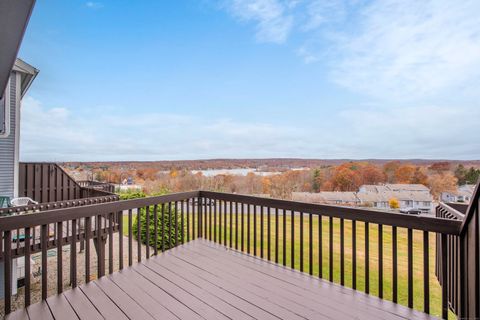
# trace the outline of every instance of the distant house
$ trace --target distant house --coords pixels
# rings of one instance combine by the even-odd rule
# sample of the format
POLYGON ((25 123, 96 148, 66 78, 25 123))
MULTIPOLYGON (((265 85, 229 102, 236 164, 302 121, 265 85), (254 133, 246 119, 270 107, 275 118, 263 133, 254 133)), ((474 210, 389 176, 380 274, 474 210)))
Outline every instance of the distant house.
POLYGON ((456 191, 442 192, 441 195, 441 201, 444 202, 458 202, 469 203, 473 194, 475 186, 476 185, 463 185, 458 187, 456 191))
POLYGON ((422 185, 414 184, 385 184, 383 185, 362 185, 357 192, 337 192, 325 191, 317 193, 297 192, 292 193, 293 200, 312 203, 351 206, 363 206, 372 207, 380 209, 390 209, 389 203, 391 199, 398 199, 400 206, 400 210, 417 209, 426 213, 431 212, 433 205, 433 198, 428 188, 422 185))
POLYGON ((355 192, 340 192, 332 191, 334 192, 326 191, 317 193, 301 192, 292 192, 292 200, 311 203, 337 205, 354 206, 361 204, 357 197, 355 192))

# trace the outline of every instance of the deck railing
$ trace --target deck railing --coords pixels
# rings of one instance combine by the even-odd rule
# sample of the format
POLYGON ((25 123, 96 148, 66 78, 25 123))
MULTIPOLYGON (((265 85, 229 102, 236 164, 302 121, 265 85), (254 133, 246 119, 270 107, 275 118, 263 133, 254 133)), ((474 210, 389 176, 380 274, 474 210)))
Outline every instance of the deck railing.
MULTIPOLYGON (((85 244, 84 273, 79 275, 85 282, 104 275, 106 262, 109 273, 173 247, 199 237, 206 238, 231 248, 269 260, 357 290, 447 318, 450 309, 459 315, 469 315, 478 312, 478 268, 478 206, 471 206, 464 220, 441 217, 415 216, 373 210, 322 205, 205 191, 194 191, 184 193, 45 211, 28 215, 1 218, 0 229, 3 236, 3 257, 6 280, 11 277, 11 261, 17 254, 13 246, 12 233, 18 229, 24 234, 24 250, 26 275, 30 272, 29 257, 35 249, 41 251, 41 282, 42 300, 47 298, 49 226, 55 225, 58 231, 70 224, 71 231, 66 238, 52 240, 57 250, 57 292, 62 292, 65 286, 63 279, 61 249, 67 243, 70 247, 70 287, 78 286, 77 253, 76 243, 82 240, 85 244), (456 281, 458 297, 453 304, 452 281, 448 280, 454 270, 468 272, 468 280, 456 281), (458 255, 449 255, 449 239, 459 242, 462 249, 458 255), (38 247, 32 246, 31 233, 36 227, 41 231, 38 247), (448 259, 452 259, 461 267, 453 270, 448 259), (93 255, 89 242, 95 243, 96 251, 93 255), (441 253, 436 258, 437 247, 441 253), (469 249, 462 247, 462 240, 469 249), (440 274, 440 281, 434 276, 440 274)), ((25 305, 31 304, 30 279, 26 276, 25 305)), ((11 312, 11 296, 6 294, 5 313, 11 312)), ((5 280, 5 292, 11 292, 11 283, 5 280)))

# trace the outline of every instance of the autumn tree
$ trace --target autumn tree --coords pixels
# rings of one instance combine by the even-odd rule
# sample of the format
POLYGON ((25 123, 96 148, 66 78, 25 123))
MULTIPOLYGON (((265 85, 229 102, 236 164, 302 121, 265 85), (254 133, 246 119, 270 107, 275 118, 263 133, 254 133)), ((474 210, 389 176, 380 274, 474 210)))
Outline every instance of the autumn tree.
POLYGON ((407 184, 411 183, 413 179, 416 170, 415 166, 414 166, 410 164, 406 164, 398 167, 395 172, 395 181, 396 183, 407 184))
POLYGON ((439 174, 450 170, 451 165, 450 162, 444 161, 440 162, 436 162, 432 164, 429 168, 429 170, 439 174))
POLYGON ((392 209, 398 209, 400 208, 400 204, 398 200, 399 199, 394 198, 394 197, 389 199, 389 207, 392 209))
POLYGON ((427 186, 428 186, 428 177, 422 168, 418 167, 415 170, 411 183, 416 184, 421 184, 427 186))
POLYGON ((383 167, 383 170, 386 176, 387 182, 390 183, 394 183, 395 181, 395 174, 397 170, 400 166, 401 165, 400 161, 392 161, 385 163, 383 167))
POLYGON ((353 170, 347 166, 342 165, 337 167, 331 181, 334 190, 339 191, 356 191, 361 184, 361 178, 358 172, 353 170))
POLYGON ((360 173, 362 181, 362 184, 377 184, 385 182, 387 178, 385 173, 378 167, 374 165, 370 164, 368 164, 360 168, 360 173))
POLYGON ((438 198, 442 192, 455 191, 457 187, 457 179, 451 172, 447 172, 443 174, 435 174, 431 176, 428 181, 428 185, 431 191, 432 195, 438 198))

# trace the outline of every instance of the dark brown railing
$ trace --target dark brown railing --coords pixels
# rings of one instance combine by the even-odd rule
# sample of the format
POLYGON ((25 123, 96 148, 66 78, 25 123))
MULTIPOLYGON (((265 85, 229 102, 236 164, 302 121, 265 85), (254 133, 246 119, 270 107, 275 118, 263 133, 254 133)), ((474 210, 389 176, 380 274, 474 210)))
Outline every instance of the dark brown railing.
POLYGON ((85 181, 77 182, 62 168, 58 165, 54 163, 19 163, 19 182, 18 184, 20 197, 28 197, 40 203, 48 203, 61 202, 71 200, 76 200, 88 198, 110 196, 114 195, 114 184, 102 183, 94 181, 85 181))
MULTIPOLYGON (((478 225, 478 208, 469 211, 469 221, 447 217, 416 216, 362 209, 331 206, 204 191, 194 191, 185 193, 46 211, 32 214, 1 218, 0 228, 4 243, 5 278, 9 279, 11 272, 10 262, 14 256, 26 255, 26 275, 30 270, 27 261, 34 250, 40 250, 42 262, 42 299, 47 298, 47 258, 49 226, 56 225, 58 230, 71 226, 66 238, 53 240, 59 255, 63 245, 70 244, 70 287, 78 286, 76 242, 85 241, 85 272, 80 277, 86 281, 105 275, 105 261, 108 261, 108 274, 135 262, 200 236, 224 245, 340 284, 432 314, 448 317, 449 308, 458 314, 475 314, 478 303, 478 287, 472 287, 478 280, 478 260, 474 263, 471 257, 478 257, 478 243, 469 244, 469 250, 454 256, 447 254, 449 239, 464 239, 461 232, 478 240, 478 229, 472 230, 470 220, 478 225), (467 284, 464 280, 456 281, 460 298, 453 302, 452 281, 447 280, 454 271, 449 265, 449 258, 471 275, 467 284), (25 235, 23 249, 15 252, 12 235, 16 230, 25 235), (29 236, 34 228, 40 228, 40 241, 37 247, 33 246, 29 236), (90 248, 91 240, 96 245, 96 253, 93 257, 90 248), (100 261, 93 272, 94 259, 100 261), (134 219, 140 211, 143 215, 141 219, 134 219), (436 260, 436 247, 441 249, 436 260), (104 249, 108 238, 108 254, 104 249), (114 245, 114 233, 119 234, 114 245), (135 229, 143 231, 135 236, 135 229), (440 276, 437 282, 435 275, 440 276)), ((65 285, 62 278, 62 259, 57 257, 57 292, 62 292, 65 285)), ((31 304, 29 279, 25 291, 25 305, 31 304)), ((5 312, 11 312, 11 297, 7 295, 5 301, 5 312)), ((5 292, 11 292, 10 283, 5 281, 5 292)))

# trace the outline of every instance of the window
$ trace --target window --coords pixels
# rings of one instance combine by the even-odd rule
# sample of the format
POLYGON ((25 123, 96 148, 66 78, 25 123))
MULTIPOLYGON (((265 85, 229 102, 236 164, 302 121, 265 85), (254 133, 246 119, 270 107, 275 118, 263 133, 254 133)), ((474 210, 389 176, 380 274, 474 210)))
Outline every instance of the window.
POLYGON ((10 111, 9 104, 6 102, 9 101, 9 87, 7 84, 7 90, 6 90, 4 95, 0 100, 0 138, 5 138, 9 136, 10 132, 10 111))
POLYGON ((0 135, 1 135, 5 134, 6 130, 6 113, 5 94, 0 100, 0 135))

